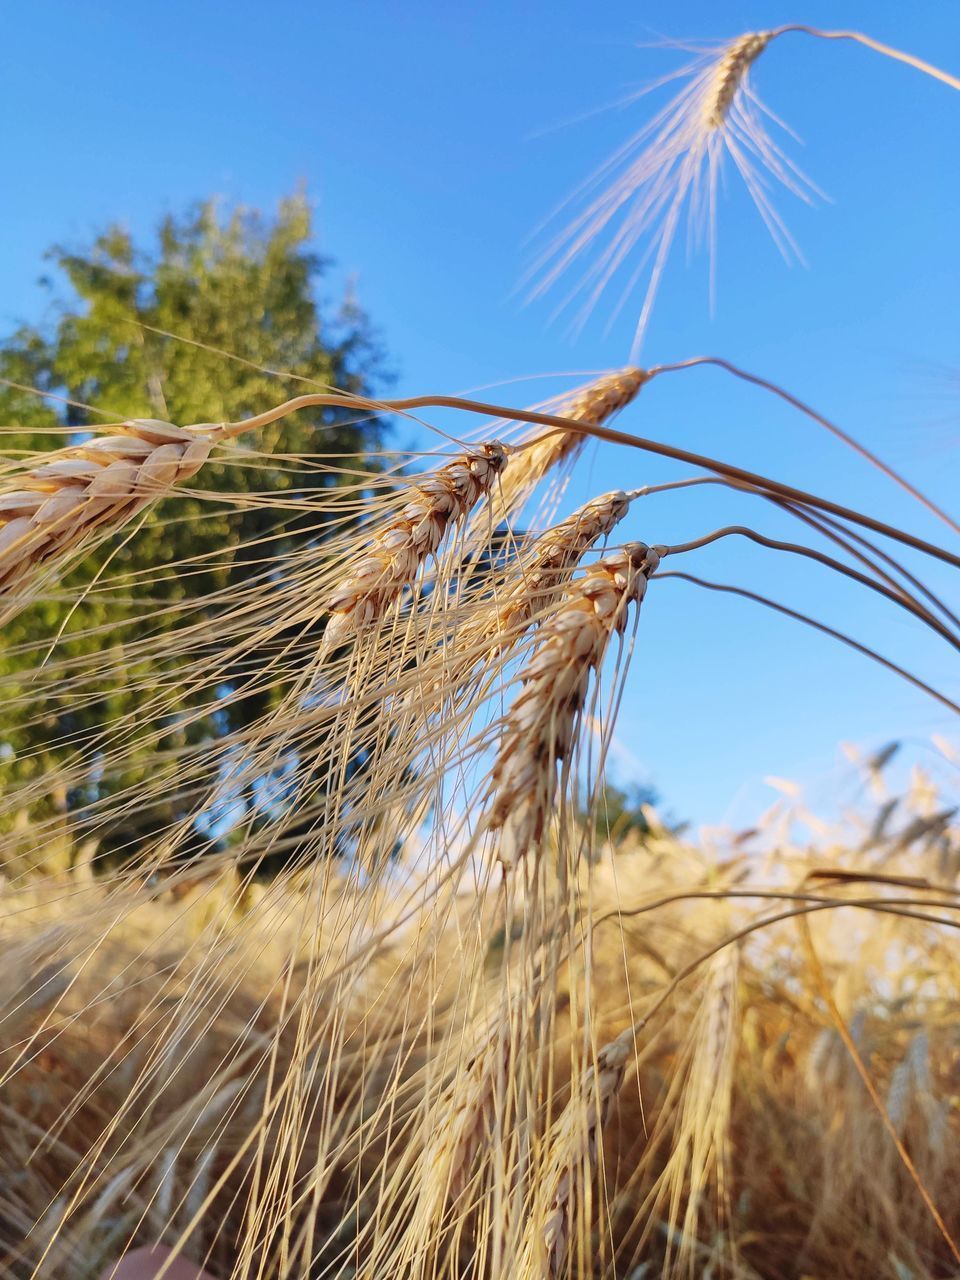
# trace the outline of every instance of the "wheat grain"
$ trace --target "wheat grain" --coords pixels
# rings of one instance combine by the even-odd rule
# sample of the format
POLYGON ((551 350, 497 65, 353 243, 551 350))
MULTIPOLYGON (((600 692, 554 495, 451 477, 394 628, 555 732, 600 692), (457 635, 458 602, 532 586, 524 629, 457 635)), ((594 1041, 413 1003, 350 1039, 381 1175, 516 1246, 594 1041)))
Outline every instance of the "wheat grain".
MULTIPOLYGON (((536 486, 547 474, 575 457, 589 439, 588 435, 572 429, 554 432, 521 449, 501 485, 501 509, 497 514, 509 516, 522 506, 536 486)), ((627 367, 605 375, 575 393, 556 407, 556 415, 591 426, 601 426, 632 402, 651 376, 650 371, 634 366, 627 367)))
POLYGON ((486 1048, 474 1063, 470 1072, 470 1087, 465 1095, 458 1089, 453 1100, 455 1109, 450 1132, 451 1148, 448 1194, 455 1202, 462 1194, 468 1181, 477 1155, 490 1129, 496 1088, 498 1061, 506 1055, 494 1044, 486 1048))
POLYGON ((599 562, 569 587, 555 614, 542 625, 541 638, 523 676, 523 687, 509 712, 503 738, 492 773, 492 788, 496 796, 490 812, 489 827, 502 832, 498 857, 505 866, 514 866, 541 837, 546 819, 553 807, 557 783, 557 763, 570 756, 577 723, 584 706, 592 670, 600 666, 612 635, 624 631, 629 603, 642 601, 648 579, 660 563, 658 550, 633 542, 599 562))
POLYGON ((80 548, 96 530, 108 525, 117 527, 176 484, 195 475, 207 459, 215 439, 214 434, 200 435, 161 421, 144 419, 125 422, 110 435, 95 437, 59 451, 15 480, 18 487, 0 491, 0 591, 6 592, 36 567, 51 564, 54 560, 80 548))
POLYGON ((506 631, 526 623, 543 610, 547 609, 562 589, 568 574, 575 568, 586 551, 601 538, 608 536, 629 509, 630 499, 624 491, 612 491, 587 503, 542 536, 535 545, 532 563, 500 612, 500 630, 506 631))
POLYGON ((488 664, 494 651, 504 654, 517 642, 529 623, 548 610, 561 594, 571 574, 585 553, 602 537, 607 537, 629 508, 631 496, 622 491, 614 491, 590 501, 537 539, 526 562, 521 567, 512 586, 506 586, 502 594, 494 593, 494 608, 478 610, 477 617, 458 623, 457 662, 448 657, 434 680, 430 680, 422 673, 408 695, 408 703, 420 710, 420 721, 427 696, 444 699, 467 687, 468 676, 476 668, 478 659, 488 664))
POLYGON ((707 126, 712 129, 722 128, 735 98, 752 64, 766 48, 775 33, 771 32, 745 33, 730 44, 718 60, 705 92, 702 106, 703 116, 707 126))
POLYGON ((724 46, 704 51, 679 73, 686 82, 646 129, 642 128, 598 170, 610 183, 584 182, 577 195, 591 193, 568 223, 545 248, 528 275, 540 279, 533 293, 540 294, 553 287, 574 261, 590 253, 591 263, 560 305, 562 310, 581 300, 574 327, 580 327, 636 249, 640 260, 632 271, 614 315, 645 276, 646 287, 630 359, 637 359, 674 239, 684 217, 688 217, 690 241, 710 247, 713 284, 715 224, 724 154, 729 154, 779 249, 788 258, 801 256, 772 201, 766 174, 808 203, 817 192, 779 146, 763 118, 765 110, 748 84, 750 67, 777 32, 746 33, 724 46))
POLYGON ((891 1123, 899 1136, 903 1136, 907 1115, 913 1095, 913 1070, 909 1058, 899 1062, 891 1075, 885 1106, 891 1123))
POLYGON ((425 1152, 422 1199, 429 1203, 448 1199, 456 1203, 467 1186, 477 1155, 490 1131, 499 1070, 508 1066, 510 1054, 509 1022, 505 1027, 499 1020, 484 1027, 481 1045, 453 1084, 447 1097, 447 1115, 425 1152))
POLYGON ((718 1199, 724 1213, 730 1215, 728 1196, 730 1131, 740 1026, 738 1002, 739 954, 736 946, 721 950, 710 962, 702 1004, 694 1020, 689 1073, 682 1091, 679 1116, 663 1178, 663 1188, 674 1234, 668 1244, 667 1257, 671 1257, 676 1243, 676 1271, 680 1274, 693 1274, 696 1242, 701 1236, 702 1219, 710 1181, 715 1180, 718 1199), (685 1197, 686 1202, 681 1215, 676 1208, 685 1197))
POLYGON ((898 1063, 891 1075, 886 1101, 886 1108, 891 1123, 899 1135, 903 1135, 912 1105, 917 1098, 931 1093, 931 1079, 929 1061, 929 1044, 926 1032, 922 1030, 914 1036, 902 1061, 898 1063))
POLYGON ((388 608, 413 581, 423 562, 437 550, 451 524, 466 515, 491 488, 507 463, 507 452, 504 446, 495 441, 475 448, 415 484, 416 498, 404 506, 399 516, 376 536, 350 575, 330 595, 326 603, 330 614, 324 637, 327 645, 336 645, 383 617, 388 608))

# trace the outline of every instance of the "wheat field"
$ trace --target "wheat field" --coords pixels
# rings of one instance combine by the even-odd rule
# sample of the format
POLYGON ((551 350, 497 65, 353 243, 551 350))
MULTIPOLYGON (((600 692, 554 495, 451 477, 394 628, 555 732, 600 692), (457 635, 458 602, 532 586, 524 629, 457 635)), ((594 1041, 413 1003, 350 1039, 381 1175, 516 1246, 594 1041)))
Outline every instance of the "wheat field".
POLYGON ((948 111, 957 78, 860 33, 792 26, 747 34, 697 56, 673 101, 638 134, 531 271, 540 291, 589 250, 581 301, 591 308, 637 247, 645 268, 631 361, 530 408, 442 394, 379 400, 329 387, 236 422, 117 421, 25 457, 10 450, 0 468, 0 621, 46 601, 66 602, 91 647, 79 653, 46 634, 2 680, 7 714, 30 726, 51 697, 73 708, 99 706, 106 672, 136 700, 98 731, 57 726, 59 756, 0 792, 0 1277, 255 1280, 483 1279, 942 1280, 960 1275, 960 1043, 958 751, 948 733, 923 744, 930 767, 897 773, 894 748, 857 759, 858 801, 841 814, 820 814, 791 783, 750 828, 687 834, 649 804, 627 830, 608 819, 607 769, 631 668, 641 690, 660 676, 643 628, 666 580, 734 594, 826 635, 916 691, 954 725, 960 622, 941 584, 960 570, 956 519, 866 445, 786 390, 717 356, 640 367, 639 349, 682 220, 708 240, 724 156, 742 178, 781 249, 793 243, 769 193, 770 179, 808 200, 816 190, 769 135, 750 79, 771 43, 791 33, 856 44, 942 82, 948 111), (826 432, 934 524, 938 539, 734 463, 641 434, 643 396, 707 364, 790 407, 808 431, 826 432), (170 604, 176 642, 151 624, 151 580, 201 572, 209 555, 130 576, 115 553, 151 520, 175 524, 184 500, 262 513, 261 533, 212 557, 256 566, 198 605, 188 594, 170 604), (778 557, 786 587, 799 559, 842 583, 850 602, 844 630, 751 589, 699 576, 696 552, 719 543, 734 569, 744 539, 778 557), (266 429, 310 407, 418 424, 431 447, 360 456, 271 454, 266 429), (571 511, 565 487, 589 445, 677 463, 680 479, 600 494, 571 511), (657 505, 710 485, 733 491, 757 518, 673 543, 655 541, 657 505), (261 462, 310 472, 307 488, 220 494, 189 486, 208 464, 248 470, 261 462), (940 660, 907 667, 887 655, 886 634, 859 633, 862 593, 936 644, 940 660), (269 695, 255 719, 212 740, 189 730, 251 693, 269 695), (165 815, 174 796, 179 816, 134 839, 142 815, 165 815), (651 541, 624 539, 622 525, 641 509, 651 541), (290 546, 276 532, 295 519, 308 535, 290 546), (120 630, 110 606, 143 602, 120 630), (796 541, 770 532, 769 513, 790 522, 796 541), (74 572, 89 555, 102 563, 92 583, 74 572), (231 818, 237 795, 256 798, 240 818, 231 818))

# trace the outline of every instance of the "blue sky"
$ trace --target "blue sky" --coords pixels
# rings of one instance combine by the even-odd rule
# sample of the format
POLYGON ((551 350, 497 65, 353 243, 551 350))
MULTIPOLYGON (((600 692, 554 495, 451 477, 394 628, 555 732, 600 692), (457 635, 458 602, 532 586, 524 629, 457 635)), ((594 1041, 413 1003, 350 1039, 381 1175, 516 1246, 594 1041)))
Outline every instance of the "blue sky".
MULTIPOLYGON (((541 375, 601 370, 626 361, 635 311, 606 331, 602 311, 574 344, 543 303, 523 307, 514 288, 531 255, 526 239, 548 210, 648 117, 647 100, 567 124, 676 67, 684 55, 649 45, 664 36, 693 41, 796 21, 858 29, 960 72, 960 7, 954 4, 677 2, 391 3, 64 3, 41 0, 7 8, 0 96, 6 128, 0 227, 0 329, 43 318, 42 253, 53 242, 82 244, 112 220, 147 238, 162 215, 207 195, 267 208, 301 183, 315 202, 319 247, 337 260, 331 294, 349 277, 382 331, 402 393, 452 392, 541 375)), ((955 505, 960 417, 957 214, 960 197, 960 94, 859 47, 789 36, 763 54, 754 78, 762 97, 804 140, 787 147, 831 200, 811 210, 785 194, 777 200, 809 264, 786 269, 738 183, 731 181, 720 211, 716 309, 709 314, 706 259, 673 254, 643 351, 649 363, 715 353, 781 383, 859 436, 947 506, 955 505)), ((834 644, 750 605, 666 581, 648 596, 618 736, 618 777, 651 780, 674 811, 697 822, 748 821, 772 796, 761 780, 770 773, 808 783, 814 798, 851 798, 855 785, 836 748, 842 738, 870 745, 906 735, 923 761, 930 732, 952 733, 948 712, 834 644)), ((620 421, 622 428, 735 461, 947 541, 951 534, 784 406, 713 371, 660 379, 620 421)), ((772 594, 854 633, 957 694, 955 655, 889 607, 839 587, 819 570, 728 540, 683 567, 772 594)), ((750 502, 706 490, 639 503, 624 533, 653 542, 683 541, 736 519, 780 533, 788 528, 750 502)), ((679 477, 681 469, 624 448, 591 449, 571 485, 571 504, 603 490, 679 477)), ((497 389, 504 403, 528 404, 577 380, 546 377, 497 389)), ((928 579, 956 600, 956 581, 932 567, 928 579)))

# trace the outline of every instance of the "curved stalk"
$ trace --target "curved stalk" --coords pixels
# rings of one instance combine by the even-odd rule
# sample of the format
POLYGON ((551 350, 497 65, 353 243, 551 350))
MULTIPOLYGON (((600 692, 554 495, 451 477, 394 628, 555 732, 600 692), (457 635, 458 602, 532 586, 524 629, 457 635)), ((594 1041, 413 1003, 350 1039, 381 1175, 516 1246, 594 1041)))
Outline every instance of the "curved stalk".
MULTIPOLYGON (((716 473, 764 491, 814 507, 867 528, 960 569, 960 556, 865 514, 797 488, 707 456, 605 426, 600 426, 530 410, 516 409, 454 396, 423 396, 379 401, 362 397, 317 393, 296 397, 264 413, 239 422, 212 424, 195 424, 188 429, 195 432, 207 430, 216 438, 228 439, 270 424, 294 412, 311 407, 350 407, 377 412, 407 412, 422 408, 450 408, 492 417, 523 421, 552 428, 547 434, 570 430, 612 443, 622 444, 716 473)), ((539 437, 513 449, 517 452, 538 444, 543 437, 539 437)))
POLYGON ((926 624, 956 649, 960 651, 960 640, 941 623, 920 606, 913 603, 902 595, 826 554, 804 545, 770 538, 746 526, 725 526, 701 537, 682 544, 657 548, 661 555, 676 555, 698 550, 730 536, 741 536, 760 546, 805 557, 844 575, 874 591, 910 613, 926 624))
POLYGON ((820 39, 833 40, 846 40, 860 44, 873 51, 905 64, 955 89, 960 90, 960 79, 922 59, 879 41, 861 32, 850 30, 827 30, 815 28, 804 24, 788 24, 774 30, 771 34, 771 38, 793 32, 806 34, 820 39))
POLYGON ((737 595, 753 601, 811 627, 839 641, 903 678, 955 713, 960 715, 960 706, 910 672, 853 638, 805 614, 748 589, 729 584, 716 583, 684 572, 674 570, 657 574, 653 580, 680 579, 716 592, 737 595))
POLYGON ((744 370, 723 357, 702 356, 652 367, 649 371, 650 379, 661 373, 678 372, 690 368, 710 366, 722 369, 738 379, 770 392, 821 426, 875 467, 946 524, 956 533, 960 534, 960 524, 898 472, 854 437, 778 384, 744 370))

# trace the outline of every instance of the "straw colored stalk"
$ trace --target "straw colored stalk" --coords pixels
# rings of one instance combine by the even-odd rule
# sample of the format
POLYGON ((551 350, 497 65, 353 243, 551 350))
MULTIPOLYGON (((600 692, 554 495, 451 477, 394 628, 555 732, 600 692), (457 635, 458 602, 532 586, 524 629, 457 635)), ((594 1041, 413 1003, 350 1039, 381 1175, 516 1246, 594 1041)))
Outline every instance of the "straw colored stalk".
POLYGON ((397 520, 378 533, 349 576, 330 595, 326 603, 330 614, 324 637, 327 645, 337 645, 380 620, 406 587, 412 584, 423 562, 437 550, 451 525, 463 518, 492 487, 506 466, 507 452, 502 444, 494 442, 479 446, 421 480, 414 487, 418 497, 404 506, 397 520))
POLYGON ((36 567, 42 567, 81 548, 95 532, 109 526, 118 527, 177 484, 195 475, 207 459, 215 439, 213 432, 202 436, 162 421, 145 419, 127 421, 107 436, 96 437, 58 451, 51 458, 16 479, 17 487, 0 492, 0 593, 6 593, 36 567))
MULTIPOLYGON (((519 452, 501 486, 502 515, 508 515, 519 509, 539 482, 552 470, 572 460, 582 449, 589 437, 572 429, 567 431, 557 431, 545 436, 519 452)), ((555 415, 593 426, 603 425, 632 402, 651 376, 647 370, 638 367, 629 366, 602 377, 577 392, 557 407, 555 415)))
POLYGON ((591 567, 583 577, 571 583, 555 614, 544 622, 535 652, 523 675, 523 687, 509 711, 500 749, 492 771, 490 828, 502 832, 498 857, 505 867, 516 865, 541 838, 548 815, 553 811, 557 789, 557 764, 570 756, 589 687, 591 672, 600 667, 612 636, 625 630, 629 605, 642 600, 648 579, 659 566, 660 552, 641 543, 631 543, 591 567))
POLYGON ((622 1085, 634 1043, 633 1029, 629 1028, 599 1050, 595 1064, 586 1071, 560 1118, 554 1149, 553 1166, 547 1184, 549 1191, 547 1213, 537 1240, 527 1241, 524 1251, 523 1277, 553 1280, 563 1274, 581 1188, 589 1184, 596 1168, 600 1141, 612 1104, 622 1085))

